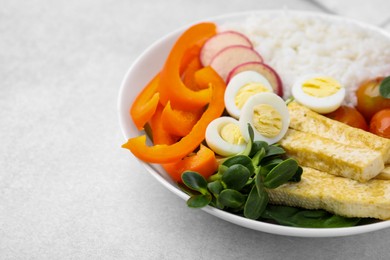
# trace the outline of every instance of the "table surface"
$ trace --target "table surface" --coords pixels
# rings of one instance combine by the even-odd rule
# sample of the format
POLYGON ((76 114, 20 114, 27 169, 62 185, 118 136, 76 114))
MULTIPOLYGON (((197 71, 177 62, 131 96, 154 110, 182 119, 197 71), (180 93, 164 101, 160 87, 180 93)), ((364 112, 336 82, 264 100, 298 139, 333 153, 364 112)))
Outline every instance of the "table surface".
POLYGON ((182 26, 205 18, 227 13, 252 10, 275 9, 305 10, 343 15, 376 25, 390 31, 390 2, 386 0, 356 1, 255 0, 239 1, 228 0, 198 1, 96 0, 26 1, 2 0, 0 13, 0 259, 302 259, 385 259, 389 251, 390 229, 348 237, 311 239, 280 236, 251 230, 232 224, 201 211, 189 209, 182 200, 164 187, 145 171, 129 151, 119 148, 124 141, 118 122, 117 99, 120 84, 128 68, 145 48, 164 35, 182 26))

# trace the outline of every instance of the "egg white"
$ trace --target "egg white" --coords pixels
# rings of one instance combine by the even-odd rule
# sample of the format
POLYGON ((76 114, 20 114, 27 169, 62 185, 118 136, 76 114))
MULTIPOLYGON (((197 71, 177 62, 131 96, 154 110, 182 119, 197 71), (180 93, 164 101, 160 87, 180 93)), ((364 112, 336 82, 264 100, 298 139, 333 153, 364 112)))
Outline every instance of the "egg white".
POLYGON ((305 106, 318 113, 324 114, 332 112, 339 108, 344 100, 346 93, 345 87, 342 87, 335 93, 329 96, 323 97, 317 97, 309 95, 304 92, 302 88, 303 83, 307 80, 312 78, 319 77, 324 77, 324 75, 306 75, 297 79, 294 84, 292 88, 292 94, 295 100, 299 103, 305 106))
POLYGON ((207 145, 216 153, 222 156, 230 156, 235 155, 243 151, 246 147, 246 143, 240 144, 236 144, 230 143, 226 141, 221 137, 220 133, 222 128, 226 125, 231 123, 235 124, 239 126, 239 122, 234 118, 225 116, 226 117, 220 117, 214 120, 210 123, 206 129, 205 138, 207 145))
POLYGON ((241 112, 241 116, 239 120, 240 127, 242 134, 246 141, 249 141, 250 138, 248 130, 248 123, 252 126, 254 133, 254 141, 264 141, 271 145, 278 142, 283 138, 287 131, 290 123, 290 117, 287 106, 284 100, 279 96, 274 93, 263 92, 265 93, 259 93, 249 98, 243 107, 241 112), (276 136, 272 137, 267 137, 258 132, 254 126, 253 115, 254 107, 261 104, 266 104, 271 106, 281 115, 282 119, 282 127, 280 131, 276 136))
POLYGON ((241 109, 236 106, 235 101, 236 96, 241 88, 246 85, 252 83, 260 83, 266 88, 273 92, 273 89, 269 81, 265 77, 258 73, 254 71, 244 71, 235 75, 229 82, 226 88, 224 96, 224 100, 227 112, 234 118, 239 119, 241 113, 241 109))

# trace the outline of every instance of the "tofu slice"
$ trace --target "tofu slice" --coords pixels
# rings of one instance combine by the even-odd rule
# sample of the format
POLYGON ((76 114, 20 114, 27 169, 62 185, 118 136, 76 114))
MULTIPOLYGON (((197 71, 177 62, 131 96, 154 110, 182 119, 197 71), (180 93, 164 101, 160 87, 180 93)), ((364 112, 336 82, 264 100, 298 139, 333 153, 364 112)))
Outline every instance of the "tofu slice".
POLYGON ((385 166, 384 170, 381 171, 375 178, 375 179, 390 180, 390 165, 385 165, 385 166))
POLYGON ((360 182, 365 182, 377 176, 384 168, 384 164, 380 153, 367 148, 357 147, 352 146, 336 142, 330 139, 321 137, 316 135, 291 129, 289 129, 287 133, 279 143, 286 151, 287 155, 297 160, 300 165, 309 167, 335 175, 341 176, 359 181, 360 182))
POLYGON ((301 181, 296 183, 287 183, 275 189, 268 190, 269 197, 272 204, 276 204, 300 207, 308 209, 323 209, 335 214, 347 217, 364 217, 375 218, 385 220, 390 219, 390 180, 371 180, 365 183, 361 183, 347 178, 339 177, 310 168, 304 167, 301 181))
POLYGON ((340 143, 361 147, 366 147, 381 153, 384 162, 390 162, 390 139, 383 138, 363 130, 352 127, 338 121, 330 119, 311 110, 306 107, 301 105, 294 101, 288 105, 290 116, 290 128, 304 132, 314 133, 322 137, 328 138, 340 143))

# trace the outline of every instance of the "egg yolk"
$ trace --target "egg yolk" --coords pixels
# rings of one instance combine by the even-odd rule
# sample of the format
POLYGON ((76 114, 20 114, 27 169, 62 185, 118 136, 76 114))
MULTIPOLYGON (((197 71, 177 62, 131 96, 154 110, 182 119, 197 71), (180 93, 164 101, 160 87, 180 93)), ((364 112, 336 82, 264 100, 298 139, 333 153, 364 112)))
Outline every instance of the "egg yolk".
POLYGON ((340 83, 332 78, 328 77, 317 77, 305 81, 302 85, 302 89, 304 93, 311 96, 318 97, 325 97, 330 96, 338 92, 341 88, 341 87, 340 83))
POLYGON ((271 138, 277 136, 281 132, 283 123, 282 122, 282 117, 280 113, 272 106, 267 104, 259 104, 254 107, 253 111, 253 115, 252 119, 253 119, 254 128, 262 135, 266 137, 271 138))
POLYGON ((254 95, 255 94, 263 92, 271 92, 270 90, 260 83, 250 83, 245 85, 239 89, 236 96, 235 97, 235 105, 239 108, 241 109, 248 99, 250 97, 254 95))
POLYGON ((222 139, 229 143, 239 145, 245 143, 245 140, 241 133, 240 129, 238 125, 231 123, 229 123, 225 125, 220 129, 220 135, 222 139))

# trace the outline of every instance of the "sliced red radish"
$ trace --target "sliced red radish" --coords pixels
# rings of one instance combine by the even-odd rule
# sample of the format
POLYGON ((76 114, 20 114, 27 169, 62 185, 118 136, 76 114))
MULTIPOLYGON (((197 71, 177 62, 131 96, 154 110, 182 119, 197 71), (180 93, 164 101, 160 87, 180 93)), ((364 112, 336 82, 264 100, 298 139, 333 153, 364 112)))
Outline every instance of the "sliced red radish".
POLYGON ((283 87, 281 79, 278 74, 273 68, 268 65, 261 62, 248 62, 240 64, 231 70, 228 74, 226 82, 229 82, 232 77, 237 74, 243 71, 249 71, 247 70, 255 71, 264 76, 270 83, 273 88, 275 93, 282 97, 283 97, 283 87))
POLYGON ((210 63, 210 65, 226 82, 229 72, 234 68, 241 64, 248 62, 262 62, 263 60, 259 53, 253 49, 249 47, 238 45, 230 46, 223 49, 214 56, 210 63))
POLYGON ((238 32, 232 31, 225 31, 220 33, 219 33, 214 36, 208 40, 206 42, 203 46, 200 55, 200 59, 203 66, 208 66, 215 55, 220 51, 226 47, 234 45, 240 45, 248 47, 253 48, 251 41, 247 37, 242 34, 238 32))

